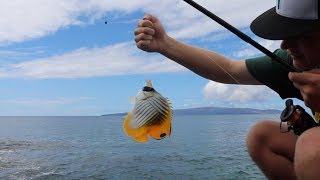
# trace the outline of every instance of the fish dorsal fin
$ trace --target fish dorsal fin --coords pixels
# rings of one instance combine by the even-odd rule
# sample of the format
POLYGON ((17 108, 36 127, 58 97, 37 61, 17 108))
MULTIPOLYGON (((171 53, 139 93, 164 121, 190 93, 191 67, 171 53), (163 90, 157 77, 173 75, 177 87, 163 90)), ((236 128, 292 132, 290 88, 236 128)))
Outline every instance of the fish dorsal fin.
POLYGON ((146 80, 146 86, 153 88, 153 86, 151 82, 151 80, 146 80))
POLYGON ((135 104, 136 100, 136 97, 135 96, 131 96, 130 98, 129 96, 129 100, 130 104, 135 104))

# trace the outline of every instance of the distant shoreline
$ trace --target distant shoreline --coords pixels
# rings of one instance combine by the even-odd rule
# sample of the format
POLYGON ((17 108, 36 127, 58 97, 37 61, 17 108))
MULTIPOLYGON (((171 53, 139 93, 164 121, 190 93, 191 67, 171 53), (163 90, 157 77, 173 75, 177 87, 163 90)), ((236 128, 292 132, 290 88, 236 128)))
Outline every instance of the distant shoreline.
MULTIPOLYGON (((273 109, 266 109, 260 110, 262 109, 246 108, 235 108, 217 107, 199 107, 201 108, 197 108, 179 109, 173 110, 173 114, 176 115, 230 115, 235 114, 233 115, 240 114, 276 114, 281 113, 281 110, 273 109)), ((111 114, 104 114, 101 116, 124 116, 128 113, 113 113, 111 114)))

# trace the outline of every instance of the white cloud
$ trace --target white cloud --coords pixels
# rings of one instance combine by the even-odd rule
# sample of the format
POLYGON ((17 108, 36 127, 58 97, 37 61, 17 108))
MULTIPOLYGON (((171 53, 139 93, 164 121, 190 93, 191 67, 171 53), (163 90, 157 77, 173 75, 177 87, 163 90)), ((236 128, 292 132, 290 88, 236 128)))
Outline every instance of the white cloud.
POLYGON ((18 61, 22 61, 27 58, 33 57, 37 55, 40 55, 45 53, 45 48, 43 47, 31 47, 33 48, 27 47, 29 48, 16 48, 9 50, 0 50, 0 61, 6 62, 6 60, 11 59, 9 60, 18 61))
POLYGON ((200 103, 198 99, 194 98, 195 99, 189 98, 187 98, 183 100, 183 104, 182 107, 185 108, 189 108, 200 107, 201 104, 200 103))
MULTIPOLYGON (((172 35, 178 38, 193 38, 207 35, 213 31, 221 29, 221 25, 218 25, 201 13, 182 1, 163 0, 159 1, 151 0, 146 0, 142 2, 139 0, 119 0, 117 1, 107 0, 29 0, 0 0, 1 4, 0 9, 0 43, 20 42, 31 39, 45 36, 72 25, 82 25, 93 22, 102 17, 110 14, 115 16, 116 12, 124 14, 139 11, 149 12, 158 15, 166 25, 172 35)), ((231 23, 237 27, 242 27, 247 26, 256 16, 270 7, 274 6, 274 1, 265 1, 259 2, 252 0, 231 0, 226 4, 224 0, 206 1, 198 0, 199 3, 231 23)))
MULTIPOLYGON (((0 0, 1 4, 0 9, 0 44, 4 44, 12 42, 19 42, 42 37, 73 25, 85 25, 94 21, 106 15, 119 16, 125 17, 126 13, 130 13, 136 11, 150 12, 158 16, 166 26, 170 34, 177 38, 197 38, 201 36, 202 40, 213 32, 224 29, 183 1, 161 0, 162 1, 149 0, 145 0, 142 4, 141 0, 120 0, 116 1, 106 0, 20 0, 12 0, 10 1, 0 0)), ((54 78, 71 78, 133 74, 155 73, 168 72, 177 72, 186 71, 183 67, 171 61, 166 60, 161 56, 157 56, 147 55, 136 48, 133 44, 127 43, 116 44, 116 45, 98 48, 81 48, 65 54, 38 59, 34 59, 28 62, 15 61, 13 64, 1 64, 0 69, 0 78, 29 78, 33 79, 54 78)), ((209 1, 198 0, 196 1, 202 5, 228 21, 237 27, 246 27, 252 20, 256 16, 273 5, 274 2, 257 2, 253 0, 242 0, 244 1, 233 0, 229 1, 227 6, 224 0, 209 1)), ((0 56, 15 57, 21 58, 29 55, 26 53, 17 52, 11 51, 0 51, 0 56)), ((245 49, 241 52, 237 53, 237 56, 245 56, 249 53, 254 54, 254 51, 245 49)), ((125 20, 122 17, 120 21, 114 21, 109 23, 130 23, 132 19, 125 20)), ((220 31, 220 36, 215 38, 220 39, 224 33, 220 31)))
POLYGON ((96 98, 90 97, 61 97, 43 98, 39 98, 33 97, 35 98, 19 98, 5 99, 1 99, 0 104, 2 107, 0 111, 1 115, 8 116, 14 115, 17 116, 35 115, 55 116, 57 115, 62 116, 78 116, 85 115, 83 116, 92 115, 100 115, 106 112, 101 106, 92 104, 96 98))
POLYGON ((131 43, 122 43, 116 45, 99 48, 94 48, 90 49, 86 48, 79 49, 69 53, 46 58, 32 60, 32 61, 6 65, 2 65, 0 68, 0 77, 5 78, 19 78, 36 79, 59 78, 77 78, 82 77, 105 76, 135 74, 170 72, 179 72, 187 70, 179 65, 171 61, 165 59, 161 56, 146 56, 146 54, 139 50, 131 43))
MULTIPOLYGON (((234 56, 238 58, 246 58, 255 56, 261 54, 262 52, 252 46, 252 45, 248 45, 248 47, 234 53, 234 56)), ((267 49, 272 52, 277 49, 281 47, 280 46, 281 41, 275 41, 260 39, 255 41, 259 42, 258 43, 267 49)))
POLYGON ((66 28, 72 25, 83 25, 87 23, 90 23, 96 19, 100 18, 108 12, 111 12, 116 10, 126 12, 138 10, 141 3, 140 1, 128 1, 120 0, 116 1, 106 0, 27 0, 29 1, 21 0, 1 0, 0 13, 0 43, 17 42, 42 37, 55 32, 62 28, 66 28))
POLYGON ((0 8, 0 42, 17 42, 33 38, 41 37, 54 32, 60 28, 75 24, 79 24, 79 21, 77 19, 77 12, 78 6, 75 0, 66 1, 60 0, 49 1, 37 0, 30 0, 26 1, 22 0, 14 0, 10 1, 2 0, 0 8))
MULTIPOLYGON (((180 1, 178 7, 172 7, 167 10, 165 15, 160 15, 164 20, 170 29, 173 36, 179 38, 196 38, 205 36, 213 32, 224 30, 222 26, 210 19, 208 17, 192 7, 188 5, 184 2, 180 1)), ((274 1, 267 1, 259 2, 252 0, 246 0, 242 1, 236 0, 231 0, 226 4, 224 0, 209 1, 201 0, 197 0, 198 3, 224 20, 234 26, 238 28, 247 27, 251 23, 253 19, 266 10, 274 5, 274 1)), ((163 11, 161 8, 157 11, 163 11)))
POLYGON ((217 100, 225 102, 241 102, 258 101, 271 99, 275 97, 276 97, 276 93, 275 93, 271 90, 265 86, 249 85, 228 84, 216 83, 218 82, 209 81, 206 85, 203 90, 204 96, 209 100, 217 100))
POLYGON ((61 105, 72 104, 90 100, 92 100, 92 98, 88 97, 69 98, 63 97, 57 97, 59 98, 45 99, 16 99, 4 100, 0 101, 3 103, 7 103, 19 105, 30 106, 37 106, 41 107, 46 106, 54 106, 61 105))

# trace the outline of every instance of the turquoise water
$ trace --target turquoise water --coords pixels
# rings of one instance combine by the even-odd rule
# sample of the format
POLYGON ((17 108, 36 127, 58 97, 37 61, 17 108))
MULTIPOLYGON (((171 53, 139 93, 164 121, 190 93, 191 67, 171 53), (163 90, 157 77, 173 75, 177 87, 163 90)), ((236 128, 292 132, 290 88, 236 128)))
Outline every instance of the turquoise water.
POLYGON ((138 144, 124 134, 122 129, 123 117, 110 117, 0 117, 0 179, 123 179, 243 179, 265 179, 261 173, 248 156, 245 144, 245 138, 249 129, 257 120, 264 117, 275 118, 275 115, 213 115, 209 116, 177 116, 173 118, 173 127, 171 137, 160 141, 153 140, 145 144, 138 144))

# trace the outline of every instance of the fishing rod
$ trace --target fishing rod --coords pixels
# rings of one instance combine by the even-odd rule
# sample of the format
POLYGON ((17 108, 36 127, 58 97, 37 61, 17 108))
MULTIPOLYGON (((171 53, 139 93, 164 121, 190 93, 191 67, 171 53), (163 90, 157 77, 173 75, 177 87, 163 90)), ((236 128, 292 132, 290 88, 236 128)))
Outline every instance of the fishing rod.
MULTIPOLYGON (((313 127, 320 126, 320 123, 316 122, 303 108, 297 105, 293 105, 293 101, 289 98, 286 102, 286 107, 281 114, 280 132, 281 130, 281 126, 282 122, 287 122, 288 128, 286 132, 293 130, 296 135, 300 135, 306 130, 313 127)), ((250 38, 250 37, 243 33, 214 14, 203 7, 196 3, 192 0, 184 0, 184 1, 198 10, 230 31, 246 42, 250 44, 281 65, 289 70, 293 72, 302 72, 302 71, 289 64, 281 58, 274 54, 270 51, 255 41, 250 38)))
POLYGON ((247 35, 243 33, 239 30, 211 12, 203 7, 192 0, 183 0, 187 3, 207 16, 221 25, 233 33, 246 42, 250 44, 268 56, 273 60, 277 62, 289 70, 295 72, 302 72, 289 64, 285 61, 267 49, 252 39, 247 35))

